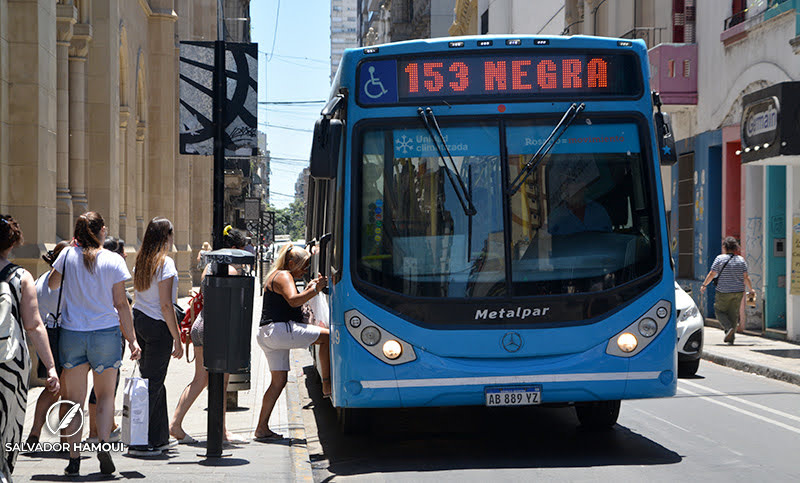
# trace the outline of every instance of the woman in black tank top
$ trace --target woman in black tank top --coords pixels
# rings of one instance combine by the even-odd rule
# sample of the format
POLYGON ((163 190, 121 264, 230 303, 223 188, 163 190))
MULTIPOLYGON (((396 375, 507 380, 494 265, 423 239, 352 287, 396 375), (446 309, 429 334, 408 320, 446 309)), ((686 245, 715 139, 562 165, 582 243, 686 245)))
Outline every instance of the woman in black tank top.
POLYGON ((294 280, 300 278, 307 271, 311 255, 305 249, 292 246, 291 242, 282 248, 266 277, 262 314, 258 336, 258 342, 264 352, 270 367, 271 377, 270 385, 264 395, 258 424, 255 431, 255 440, 262 440, 282 438, 282 436, 270 430, 268 424, 272 410, 288 380, 289 360, 289 350, 293 348, 306 348, 312 344, 320 344, 320 360, 322 367, 323 394, 330 395, 329 329, 322 327, 303 323, 301 307, 320 292, 327 284, 327 278, 320 276, 314 278, 301 293, 298 293, 294 280))

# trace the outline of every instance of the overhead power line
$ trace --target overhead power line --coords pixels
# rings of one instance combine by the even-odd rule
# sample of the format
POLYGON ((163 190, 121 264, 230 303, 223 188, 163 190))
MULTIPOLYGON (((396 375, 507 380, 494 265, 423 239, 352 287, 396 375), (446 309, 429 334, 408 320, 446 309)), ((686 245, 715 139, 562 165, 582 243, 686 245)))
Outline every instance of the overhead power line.
POLYGON ((291 105, 308 104, 312 104, 323 103, 328 102, 325 100, 305 100, 301 101, 258 101, 258 104, 261 105, 267 104, 268 105, 291 105))
POLYGON ((271 49, 269 54, 266 60, 268 63, 271 59, 275 49, 276 43, 278 24, 280 9, 280 0, 278 0, 277 7, 275 25, 273 39, 271 49))
POLYGON ((301 132, 313 132, 313 130, 311 129, 295 128, 296 127, 283 126, 266 123, 258 123, 259 126, 264 126, 272 128, 282 129, 287 130, 301 132))

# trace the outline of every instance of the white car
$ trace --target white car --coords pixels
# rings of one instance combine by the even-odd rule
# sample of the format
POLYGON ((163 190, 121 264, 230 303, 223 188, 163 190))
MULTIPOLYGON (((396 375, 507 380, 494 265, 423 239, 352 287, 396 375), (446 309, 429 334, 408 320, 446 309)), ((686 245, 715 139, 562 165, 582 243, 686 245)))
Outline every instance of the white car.
POLYGON ((675 282, 676 302, 678 367, 679 377, 689 377, 695 375, 698 369, 702 353, 704 320, 693 299, 675 282))

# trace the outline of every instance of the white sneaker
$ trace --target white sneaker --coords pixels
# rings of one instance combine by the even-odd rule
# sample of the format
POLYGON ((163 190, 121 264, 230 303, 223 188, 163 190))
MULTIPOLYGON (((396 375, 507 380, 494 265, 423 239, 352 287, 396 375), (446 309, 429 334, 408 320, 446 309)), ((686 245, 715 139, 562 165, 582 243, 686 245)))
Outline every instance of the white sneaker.
POLYGON ((140 457, 157 456, 161 455, 164 451, 153 448, 147 447, 129 447, 128 451, 128 455, 133 456, 140 457))
POLYGON ((154 448, 155 450, 164 451, 174 448, 179 444, 178 440, 174 438, 170 438, 168 442, 165 444, 158 446, 154 448))
POLYGON ((121 426, 119 426, 110 433, 109 442, 119 442, 121 438, 121 426))
POLYGON ((89 437, 83 442, 85 443, 92 444, 100 442, 98 437, 89 437))

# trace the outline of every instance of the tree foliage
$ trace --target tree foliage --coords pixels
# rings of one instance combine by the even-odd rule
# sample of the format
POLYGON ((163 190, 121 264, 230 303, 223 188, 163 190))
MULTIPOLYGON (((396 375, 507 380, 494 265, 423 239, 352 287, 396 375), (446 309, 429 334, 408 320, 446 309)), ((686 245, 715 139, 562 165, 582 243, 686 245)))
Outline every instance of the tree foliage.
POLYGON ((275 212, 275 234, 289 234, 292 240, 304 239, 305 235, 305 202, 301 199, 296 199, 288 208, 279 209, 269 205, 268 209, 275 212))

